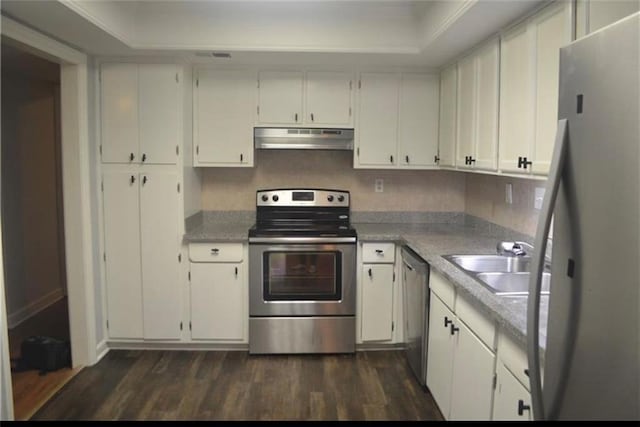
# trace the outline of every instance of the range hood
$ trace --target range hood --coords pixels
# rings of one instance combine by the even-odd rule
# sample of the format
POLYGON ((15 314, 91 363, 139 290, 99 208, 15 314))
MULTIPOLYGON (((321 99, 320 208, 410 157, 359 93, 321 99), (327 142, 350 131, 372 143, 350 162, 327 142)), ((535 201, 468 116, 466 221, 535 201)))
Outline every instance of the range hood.
POLYGON ((333 128, 260 128, 256 127, 254 130, 254 144, 256 149, 305 149, 328 150, 353 150, 353 144, 354 130, 350 128, 339 129, 333 128))

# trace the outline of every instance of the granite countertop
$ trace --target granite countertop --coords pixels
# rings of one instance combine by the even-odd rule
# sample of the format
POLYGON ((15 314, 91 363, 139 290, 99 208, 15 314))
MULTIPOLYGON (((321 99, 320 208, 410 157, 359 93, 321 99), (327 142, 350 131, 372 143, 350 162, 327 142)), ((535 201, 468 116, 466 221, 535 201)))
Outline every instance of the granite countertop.
MULTIPOLYGON (((356 229, 359 241, 394 241, 400 244, 407 245, 454 285, 459 295, 465 297, 488 316, 493 319, 519 343, 526 347, 526 326, 527 298, 497 296, 487 289, 483 284, 442 257, 449 254, 496 254, 496 243, 501 240, 517 240, 532 241, 529 237, 468 215, 452 213, 448 215, 431 216, 426 220, 439 222, 412 222, 426 219, 413 216, 391 215, 352 215, 353 220, 352 225, 356 229), (368 222, 374 219, 394 222, 368 222)), ((255 224, 254 212, 238 211, 240 212, 201 212, 187 219, 184 240, 188 242, 227 241, 248 241, 248 229, 255 224)), ((546 324, 548 304, 548 297, 544 296, 541 303, 540 342, 543 347, 546 340, 546 324)))

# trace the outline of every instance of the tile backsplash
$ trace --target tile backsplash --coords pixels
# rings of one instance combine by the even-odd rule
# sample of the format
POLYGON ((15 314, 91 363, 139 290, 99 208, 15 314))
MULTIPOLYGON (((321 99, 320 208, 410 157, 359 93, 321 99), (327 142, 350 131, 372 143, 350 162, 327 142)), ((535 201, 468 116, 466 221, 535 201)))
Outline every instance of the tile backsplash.
POLYGON ((457 172, 414 170, 366 170, 353 168, 353 151, 272 150, 266 151, 257 150, 255 154, 255 168, 204 168, 202 182, 202 210, 229 211, 255 210, 255 192, 262 189, 302 187, 340 189, 351 191, 351 206, 353 211, 463 212, 465 203, 465 175, 457 172), (383 192, 374 192, 375 179, 383 179, 383 192))
POLYGON ((534 208, 535 189, 546 185, 546 181, 524 179, 491 175, 487 175, 472 173, 465 173, 465 189, 466 193, 465 200, 465 212, 469 214, 491 222, 520 232, 530 236, 535 234, 538 219, 540 211, 534 208), (508 183, 512 183, 512 204, 506 204, 505 188, 508 183))

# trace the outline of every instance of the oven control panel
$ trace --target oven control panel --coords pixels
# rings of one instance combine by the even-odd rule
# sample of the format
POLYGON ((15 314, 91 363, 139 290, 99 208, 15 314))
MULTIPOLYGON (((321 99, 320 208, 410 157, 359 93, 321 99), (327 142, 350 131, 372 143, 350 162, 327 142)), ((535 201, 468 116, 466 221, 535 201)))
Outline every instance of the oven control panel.
POLYGON ((257 195, 256 206, 303 206, 326 207, 349 207, 350 201, 349 192, 341 190, 295 189, 275 189, 271 190, 265 190, 257 191, 257 195))

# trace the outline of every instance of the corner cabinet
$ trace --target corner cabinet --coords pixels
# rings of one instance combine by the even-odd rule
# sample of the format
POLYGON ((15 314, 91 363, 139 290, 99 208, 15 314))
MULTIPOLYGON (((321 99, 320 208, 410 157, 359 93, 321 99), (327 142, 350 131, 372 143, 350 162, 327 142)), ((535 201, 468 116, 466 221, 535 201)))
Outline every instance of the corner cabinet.
POLYGON ((457 296, 454 287, 436 272, 432 271, 430 277, 431 300, 430 304, 427 371, 427 385, 445 418, 449 420, 465 420, 486 421, 491 420, 493 397, 493 386, 495 370, 495 324, 462 297, 457 296))
POLYGON ((395 278, 395 244, 391 242, 366 242, 361 244, 361 257, 362 261, 360 272, 361 281, 360 292, 360 306, 359 315, 360 339, 363 343, 370 342, 393 342, 395 323, 394 318, 395 313, 394 306, 396 301, 394 297, 396 285, 395 278))
POLYGON ((254 165, 253 132, 256 110, 256 73, 248 70, 223 70, 203 68, 196 70, 193 91, 193 127, 194 149, 194 166, 250 167, 254 165))
POLYGON ((248 342, 248 282, 247 284, 245 247, 244 243, 213 242, 209 243, 189 243, 190 274, 190 305, 191 315, 189 325, 191 333, 191 339, 195 341, 206 340, 222 343, 233 343, 244 344, 248 342))
POLYGON ((412 73, 361 73, 358 83, 358 110, 354 167, 359 168, 409 168, 424 169, 437 168, 439 104, 439 84, 437 75, 412 73))
POLYGON ((100 70, 101 106, 101 159, 103 163, 140 164, 176 164, 179 153, 179 147, 177 143, 182 137, 181 106, 181 72, 178 66, 170 64, 103 63, 100 70))
POLYGON ((325 127, 347 128, 352 127, 352 101, 353 73, 343 71, 279 71, 267 70, 258 72, 258 95, 257 122, 260 126, 325 127))
POLYGON ((479 169, 493 171, 497 170, 498 138, 499 68, 500 52, 499 39, 491 40, 458 62, 457 74, 456 159, 456 166, 465 169, 479 169))
POLYGON ((501 64, 500 123, 500 151, 499 166, 502 172, 547 175, 550 165, 557 124, 559 77, 559 49, 572 41, 571 2, 557 2, 546 7, 524 22, 510 29, 502 35, 501 64))
POLYGON ((180 340, 182 327, 181 292, 179 271, 178 184, 177 173, 165 171, 110 170, 103 172, 103 194, 107 312, 107 322, 108 336, 112 339, 149 339, 180 340))

